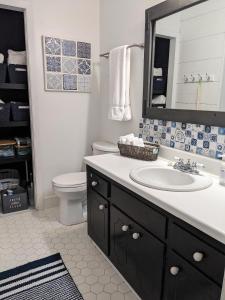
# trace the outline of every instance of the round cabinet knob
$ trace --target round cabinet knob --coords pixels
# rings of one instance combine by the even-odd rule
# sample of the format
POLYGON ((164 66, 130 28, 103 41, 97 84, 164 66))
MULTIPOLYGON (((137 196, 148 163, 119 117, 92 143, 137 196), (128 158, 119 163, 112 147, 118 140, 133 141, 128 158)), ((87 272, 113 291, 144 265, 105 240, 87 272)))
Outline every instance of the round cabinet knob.
POLYGON ((125 232, 127 232, 129 230, 129 226, 127 225, 123 225, 122 227, 122 231, 125 232))
POLYGON ((196 262, 201 262, 203 260, 204 256, 204 254, 200 252, 195 252, 193 255, 193 260, 196 262))
POLYGON ((104 208, 104 205, 100 204, 102 205, 99 205, 99 210, 104 210, 105 206, 104 208))
POLYGON ((170 274, 174 276, 177 276, 180 270, 179 267, 175 266, 172 266, 170 269, 170 274))
POLYGON ((132 237, 133 237, 134 240, 136 240, 140 238, 140 234, 138 233, 133 233, 132 237))
POLYGON ((94 187, 98 185, 98 182, 96 181, 92 181, 91 185, 93 186, 91 187, 94 187))

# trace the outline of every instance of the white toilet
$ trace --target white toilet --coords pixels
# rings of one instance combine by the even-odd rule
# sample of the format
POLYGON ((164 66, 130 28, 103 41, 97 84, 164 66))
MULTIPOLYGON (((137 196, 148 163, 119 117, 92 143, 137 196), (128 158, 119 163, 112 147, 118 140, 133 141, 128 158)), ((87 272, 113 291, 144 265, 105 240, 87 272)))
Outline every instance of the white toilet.
MULTIPOLYGON (((72 225, 81 223, 85 221, 84 205, 86 204, 86 189, 87 191, 86 182, 86 172, 78 172, 74 173, 70 173, 61 175, 56 177, 52 180, 53 188, 55 193, 59 198, 60 202, 59 203, 59 220, 61 224, 68 225, 72 225)), ((96 142, 92 144, 93 155, 97 155, 109 153, 116 153, 119 151, 117 145, 107 142, 96 142)))

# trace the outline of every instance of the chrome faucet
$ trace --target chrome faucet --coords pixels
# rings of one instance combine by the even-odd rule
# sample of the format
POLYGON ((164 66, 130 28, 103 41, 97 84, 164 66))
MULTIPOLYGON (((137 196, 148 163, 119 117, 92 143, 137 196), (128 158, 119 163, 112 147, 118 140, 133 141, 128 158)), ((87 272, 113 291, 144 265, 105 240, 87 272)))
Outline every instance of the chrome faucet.
POLYGON ((195 162, 191 162, 190 158, 189 160, 188 158, 187 162, 184 162, 184 159, 177 157, 175 157, 176 162, 175 162, 172 164, 173 168, 183 172, 192 174, 197 175, 199 175, 200 171, 199 173, 198 167, 204 168, 204 164, 202 164, 195 162))

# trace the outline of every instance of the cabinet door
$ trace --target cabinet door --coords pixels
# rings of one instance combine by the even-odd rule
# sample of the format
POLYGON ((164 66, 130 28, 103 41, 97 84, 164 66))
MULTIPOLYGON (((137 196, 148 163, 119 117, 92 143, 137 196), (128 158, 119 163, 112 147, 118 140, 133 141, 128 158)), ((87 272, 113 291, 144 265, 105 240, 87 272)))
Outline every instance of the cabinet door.
POLYGON ((108 239, 109 237, 108 233, 109 229, 109 225, 108 216, 109 218, 108 209, 109 211, 108 203, 107 201, 94 191, 92 189, 88 188, 87 206, 88 216, 88 233, 89 235, 106 255, 108 255, 108 239))
POLYGON ((152 299, 157 300, 161 300, 161 295, 162 285, 161 287, 163 272, 164 250, 164 245, 154 237, 114 207, 111 207, 111 231, 110 229, 111 250, 110 257, 112 262, 143 300, 147 300, 152 299))
POLYGON ((171 252, 168 256, 166 271, 166 276, 164 294, 164 300, 219 300, 221 295, 221 288, 216 284, 209 279, 177 255, 171 252))

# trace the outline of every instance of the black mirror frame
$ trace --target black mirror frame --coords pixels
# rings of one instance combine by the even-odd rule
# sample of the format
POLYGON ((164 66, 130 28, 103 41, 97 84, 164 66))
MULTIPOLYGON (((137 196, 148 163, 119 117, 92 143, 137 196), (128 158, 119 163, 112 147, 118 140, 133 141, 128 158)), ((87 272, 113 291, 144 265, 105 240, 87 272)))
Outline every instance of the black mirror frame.
POLYGON ((225 112, 211 111, 180 110, 178 109, 165 109, 153 108, 151 105, 152 96, 153 78, 153 71, 154 65, 153 63, 154 59, 155 37, 155 29, 156 21, 173 14, 183 10, 207 1, 209 0, 168 0, 146 10, 145 15, 145 43, 144 66, 143 108, 142 113, 143 118, 146 118, 173 121, 206 125, 225 127, 225 112))

